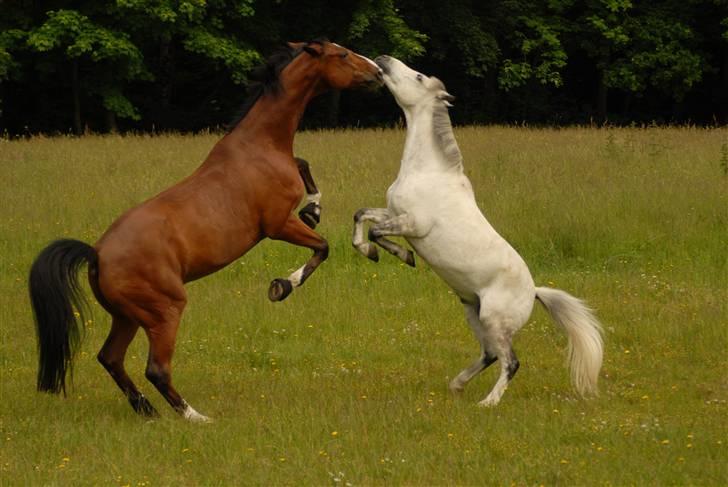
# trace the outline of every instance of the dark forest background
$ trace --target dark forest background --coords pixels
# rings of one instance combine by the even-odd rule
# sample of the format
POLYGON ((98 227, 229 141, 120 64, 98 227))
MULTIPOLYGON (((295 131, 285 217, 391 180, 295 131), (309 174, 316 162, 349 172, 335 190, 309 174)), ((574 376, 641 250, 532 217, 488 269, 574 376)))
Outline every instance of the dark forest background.
MULTIPOLYGON (((78 1, 0 0, 0 131, 7 135, 125 131, 193 131, 226 126, 245 99, 248 72, 283 42, 307 40, 323 36, 372 58, 379 54, 392 54, 419 70, 442 79, 458 100, 452 114, 455 123, 603 124, 672 123, 721 124, 728 122, 728 0, 368 0, 344 1, 316 0, 155 0, 78 1)), ((378 93, 330 93, 313 102, 304 119, 304 127, 389 125, 397 122, 400 113, 384 89, 378 93)))

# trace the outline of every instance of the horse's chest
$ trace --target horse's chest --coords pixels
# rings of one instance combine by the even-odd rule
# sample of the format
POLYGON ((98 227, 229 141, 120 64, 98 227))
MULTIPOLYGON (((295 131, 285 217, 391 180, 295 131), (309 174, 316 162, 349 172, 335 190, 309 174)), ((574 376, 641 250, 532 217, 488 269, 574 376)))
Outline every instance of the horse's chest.
POLYGON ((396 215, 412 211, 421 206, 426 197, 426 191, 424 191, 421 184, 411 178, 398 178, 389 188, 387 192, 387 199, 388 209, 396 215))

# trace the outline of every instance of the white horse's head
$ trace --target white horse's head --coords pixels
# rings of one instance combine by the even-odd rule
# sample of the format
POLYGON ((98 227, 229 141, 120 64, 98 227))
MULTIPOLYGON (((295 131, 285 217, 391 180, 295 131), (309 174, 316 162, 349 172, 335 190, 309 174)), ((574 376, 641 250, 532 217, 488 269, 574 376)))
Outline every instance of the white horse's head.
POLYGON ((383 55, 375 59, 376 64, 382 69, 385 84, 392 94, 400 107, 405 110, 411 109, 418 106, 433 106, 442 105, 451 107, 455 97, 449 94, 440 80, 434 77, 429 77, 412 69, 399 60, 389 56, 383 55))

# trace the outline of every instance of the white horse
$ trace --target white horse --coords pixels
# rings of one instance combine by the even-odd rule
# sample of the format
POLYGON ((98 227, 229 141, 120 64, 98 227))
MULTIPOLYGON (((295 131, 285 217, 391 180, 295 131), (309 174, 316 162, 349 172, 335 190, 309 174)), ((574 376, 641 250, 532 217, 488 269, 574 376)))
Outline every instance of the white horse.
POLYGON ((519 254, 492 227, 478 208, 470 181, 463 172, 462 157, 454 137, 447 107, 453 99, 440 80, 416 72, 397 59, 382 55, 374 61, 383 69, 385 83, 404 112, 407 124, 407 135, 398 177, 387 191, 387 208, 364 208, 356 211, 353 238, 353 247, 373 261, 378 261, 377 247, 364 239, 364 222, 373 222, 368 234, 369 240, 414 267, 414 253, 384 237, 403 236, 414 249, 455 292, 463 303, 467 320, 481 346, 480 358, 458 374, 449 384, 452 392, 460 392, 471 379, 498 359, 501 364, 501 372, 493 389, 479 404, 483 406, 496 406, 520 365, 511 345, 513 336, 527 321, 532 311, 534 299, 538 299, 568 335, 571 376, 574 386, 582 396, 597 393, 597 381, 602 362, 603 348, 600 323, 583 302, 561 290, 535 286, 527 266, 519 254))

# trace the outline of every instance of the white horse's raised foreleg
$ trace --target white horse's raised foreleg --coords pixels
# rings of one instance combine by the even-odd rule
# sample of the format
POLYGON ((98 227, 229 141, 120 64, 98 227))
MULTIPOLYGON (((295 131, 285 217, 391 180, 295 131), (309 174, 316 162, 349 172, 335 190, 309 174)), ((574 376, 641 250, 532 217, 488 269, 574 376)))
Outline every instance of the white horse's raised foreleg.
POLYGON ((369 234, 370 238, 377 238, 387 236, 418 237, 422 236, 416 224, 414 219, 410 214, 404 213, 387 219, 383 221, 378 222, 370 228, 369 234))
POLYGON ((422 233, 415 223, 414 219, 409 214, 402 214, 377 223, 370 228, 368 236, 370 240, 376 243, 393 255, 394 255, 407 264, 413 267, 415 266, 414 253, 409 250, 386 238, 386 236, 415 237, 420 237, 422 233))
MULTIPOLYGON (((378 253, 376 247, 371 243, 364 240, 364 223, 368 221, 375 223, 375 226, 370 229, 368 236, 371 241, 377 244, 406 263, 411 266, 415 266, 414 253, 404 248, 398 244, 381 236, 375 236, 373 229, 392 221, 390 210, 383 208, 364 208, 357 211, 354 216, 355 223, 352 244, 358 251, 370 259, 376 262, 378 261, 378 253)), ((396 232, 391 235, 401 235, 396 232)))
POLYGON ((364 224, 369 221, 376 223, 383 221, 390 216, 389 210, 385 208, 360 208, 354 215, 354 227, 352 241, 352 245, 362 254, 374 262, 378 262, 379 258, 377 249, 373 244, 365 240, 364 233, 364 224))

